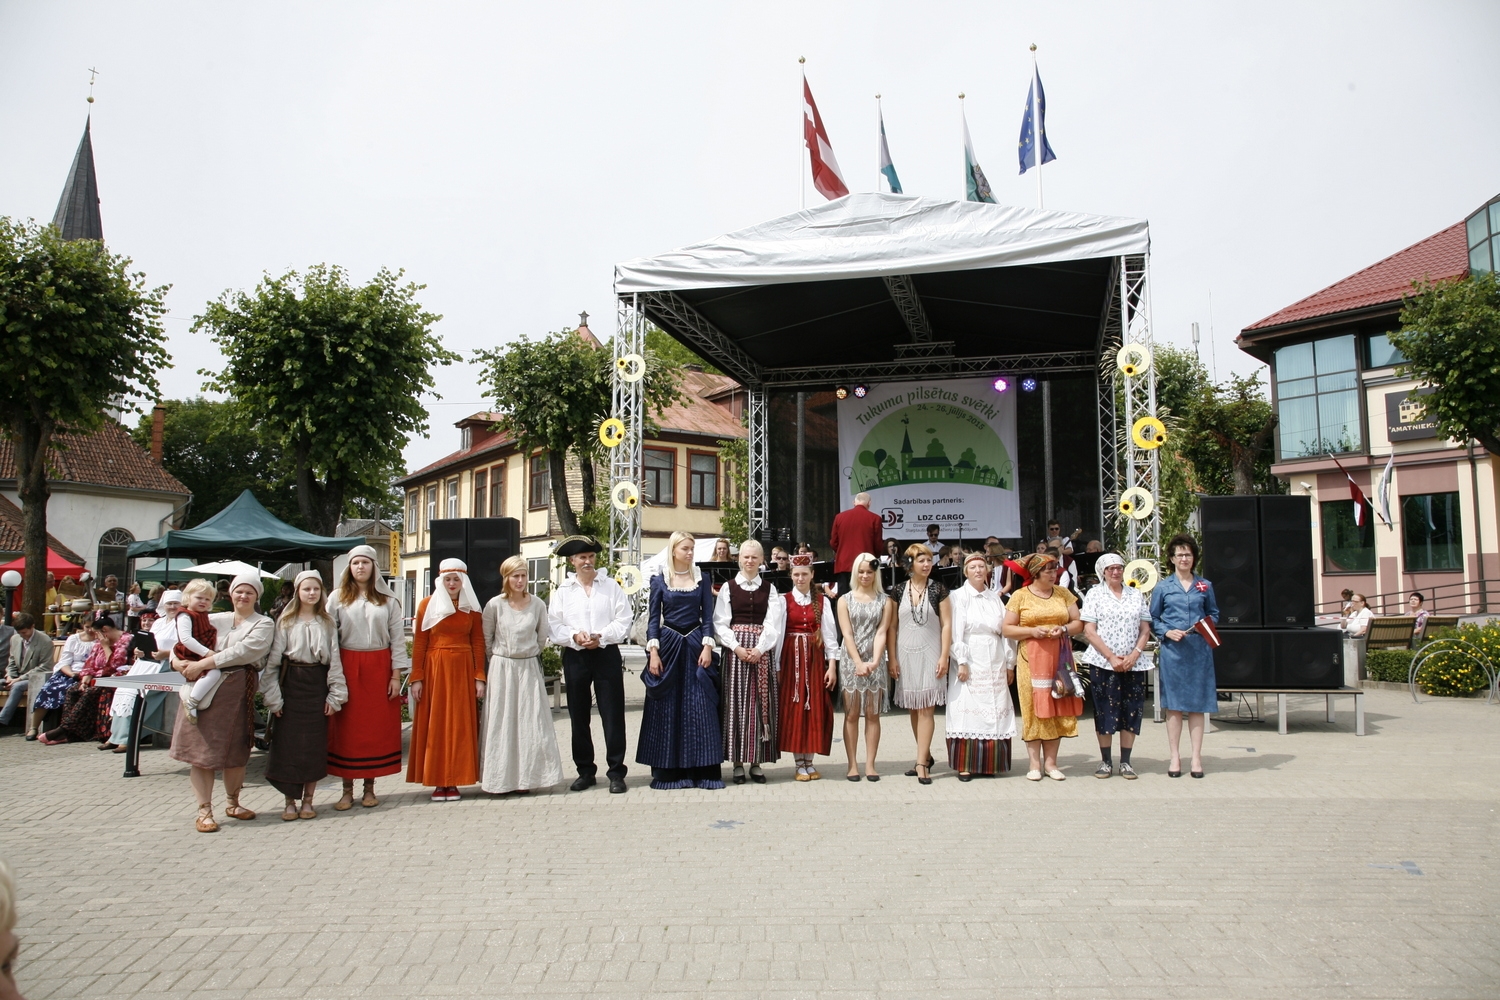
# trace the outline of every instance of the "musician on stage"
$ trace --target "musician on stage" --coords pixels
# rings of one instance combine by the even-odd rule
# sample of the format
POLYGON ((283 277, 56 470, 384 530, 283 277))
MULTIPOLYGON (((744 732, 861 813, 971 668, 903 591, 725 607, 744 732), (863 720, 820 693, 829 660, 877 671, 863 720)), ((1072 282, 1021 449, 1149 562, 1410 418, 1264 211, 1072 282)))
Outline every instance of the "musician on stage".
POLYGON ((850 588, 850 573, 855 557, 862 552, 879 553, 884 551, 881 517, 870 510, 871 498, 867 491, 855 495, 854 506, 836 516, 831 527, 830 544, 835 554, 834 575, 839 594, 847 593, 850 588))

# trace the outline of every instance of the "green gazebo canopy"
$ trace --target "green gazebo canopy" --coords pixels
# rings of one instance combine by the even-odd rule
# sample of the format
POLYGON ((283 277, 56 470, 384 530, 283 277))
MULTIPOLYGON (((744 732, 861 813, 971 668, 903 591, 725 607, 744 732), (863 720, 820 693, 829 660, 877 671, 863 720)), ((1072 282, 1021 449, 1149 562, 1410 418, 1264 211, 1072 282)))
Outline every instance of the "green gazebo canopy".
POLYGON ((221 559, 240 559, 250 562, 277 560, 284 562, 301 562, 332 557, 365 542, 362 537, 328 537, 313 534, 291 526, 272 515, 247 489, 222 511, 193 528, 170 531, 159 538, 135 542, 128 547, 128 557, 169 556, 174 559, 188 557, 198 560, 221 559))

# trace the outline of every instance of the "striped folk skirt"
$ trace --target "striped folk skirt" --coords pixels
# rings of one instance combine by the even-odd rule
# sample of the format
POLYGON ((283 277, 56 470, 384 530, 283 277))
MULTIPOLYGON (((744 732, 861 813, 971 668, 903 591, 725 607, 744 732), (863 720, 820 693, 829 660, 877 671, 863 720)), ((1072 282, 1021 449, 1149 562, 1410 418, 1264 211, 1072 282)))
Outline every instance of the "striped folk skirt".
POLYGON ((988 739, 950 738, 946 740, 950 768, 956 771, 980 775, 993 775, 1009 772, 1012 764, 1011 739, 988 739))
POLYGON ((341 650, 340 655, 348 689, 348 702, 329 719, 328 748, 328 773, 344 779, 368 779, 400 773, 402 767, 401 698, 387 696, 392 670, 391 650, 387 649, 365 651, 341 650))
MULTIPOLYGON (((731 649, 724 651, 722 675, 723 718, 725 760, 736 763, 757 764, 775 762, 780 757, 778 695, 772 653, 767 653, 759 664, 742 663, 731 649)), ((752 650, 763 632, 761 625, 733 625, 732 629, 738 646, 752 650)))

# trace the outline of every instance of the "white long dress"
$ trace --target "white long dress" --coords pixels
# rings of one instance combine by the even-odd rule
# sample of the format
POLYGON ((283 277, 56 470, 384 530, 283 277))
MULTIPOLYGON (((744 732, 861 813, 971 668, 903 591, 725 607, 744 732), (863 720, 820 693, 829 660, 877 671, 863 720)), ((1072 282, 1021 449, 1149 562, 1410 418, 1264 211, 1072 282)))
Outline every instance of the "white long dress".
POLYGON ((517 611, 500 595, 485 605, 482 621, 489 662, 484 703, 484 725, 481 744, 481 788, 490 793, 546 788, 562 781, 562 767, 539 657, 549 631, 547 605, 533 595, 524 610, 517 611))
POLYGON ((1005 609, 996 591, 975 591, 971 584, 966 583, 949 594, 952 605, 952 653, 949 670, 945 724, 947 739, 994 741, 1012 739, 1016 734, 1015 714, 1008 689, 1004 647, 1000 632, 1005 609), (968 681, 959 680, 961 664, 968 664, 968 681))

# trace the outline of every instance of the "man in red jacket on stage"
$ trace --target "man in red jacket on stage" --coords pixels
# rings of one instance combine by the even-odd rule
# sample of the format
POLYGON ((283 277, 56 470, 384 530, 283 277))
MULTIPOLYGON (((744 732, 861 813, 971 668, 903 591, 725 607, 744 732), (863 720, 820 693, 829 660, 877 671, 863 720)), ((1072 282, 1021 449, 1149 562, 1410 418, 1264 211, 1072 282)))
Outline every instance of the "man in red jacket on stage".
POLYGON ((835 581, 840 594, 850 591, 850 576, 855 557, 862 552, 867 552, 879 558, 883 553, 882 522, 881 517, 870 510, 871 496, 863 491, 854 497, 855 506, 837 515, 833 520, 829 542, 835 553, 835 581))

